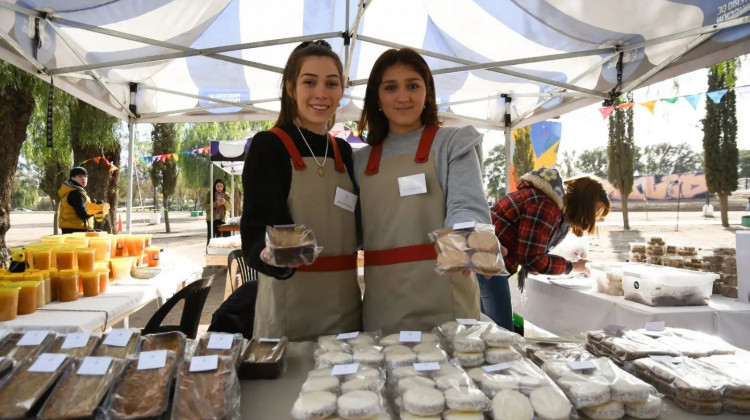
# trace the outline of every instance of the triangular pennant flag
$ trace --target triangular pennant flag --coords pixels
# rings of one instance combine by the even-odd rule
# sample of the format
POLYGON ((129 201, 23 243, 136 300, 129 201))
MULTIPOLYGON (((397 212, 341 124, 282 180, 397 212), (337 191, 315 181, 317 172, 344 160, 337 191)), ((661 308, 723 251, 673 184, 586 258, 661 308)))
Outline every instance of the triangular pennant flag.
POLYGON ((118 168, 114 165, 110 164, 109 167, 110 165, 109 170, 109 172, 112 172, 118 170, 118 168))
POLYGON ((157 155, 155 156, 153 156, 152 159, 153 162, 159 162, 161 158, 161 156, 157 155))
POLYGON ((204 154, 208 155, 210 152, 210 146, 206 146, 202 149, 204 150, 204 154))
POLYGON ((173 154, 172 155, 173 159, 176 161, 180 160, 179 159, 179 158, 177 153, 173 154))
POLYGON ((691 105, 694 109, 697 109, 697 105, 702 95, 701 93, 697 94, 696 94, 684 96, 685 100, 687 100, 691 105))
POLYGON ((663 100, 669 103, 673 104, 680 98, 678 97, 671 97, 673 98, 669 98, 663 99, 663 100))
POLYGON ((634 104, 632 103, 624 103, 617 106, 618 109, 627 109, 632 108, 634 104))
POLYGON ((728 89, 722 89, 720 90, 712 91, 706 93, 709 98, 716 104, 719 104, 724 96, 728 91, 728 89))
POLYGON ((607 119, 613 111, 614 110, 614 106, 611 106, 607 107, 599 108, 599 112, 601 113, 603 119, 607 119))
POLYGON ((80 162, 76 164, 75 167, 82 167, 84 162, 80 162))
POLYGON ((101 158, 105 164, 110 165, 110 162, 105 158, 107 157, 103 157, 101 158))
POLYGON ((650 112, 653 116, 654 111, 654 107, 656 102, 655 100, 653 101, 646 102, 642 103, 639 103, 639 105, 646 107, 650 112))
POLYGON ((102 157, 96 157, 92 159, 96 162, 95 163, 99 164, 98 163, 100 162, 101 158, 102 157))

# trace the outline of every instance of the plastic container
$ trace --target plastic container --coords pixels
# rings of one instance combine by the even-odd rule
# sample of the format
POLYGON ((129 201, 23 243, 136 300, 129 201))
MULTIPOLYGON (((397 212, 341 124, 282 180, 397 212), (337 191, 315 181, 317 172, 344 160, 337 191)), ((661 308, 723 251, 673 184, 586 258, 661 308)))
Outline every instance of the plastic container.
POLYGON ((77 270, 71 269, 58 270, 58 299, 63 302, 70 301, 74 301, 78 299, 78 274, 77 270))
POLYGON ((126 244, 126 239, 131 235, 127 234, 118 234, 116 238, 115 257, 128 256, 126 244))
POLYGON ((76 248, 75 251, 79 270, 83 272, 89 272, 94 270, 94 265, 96 252, 96 248, 76 248))
POLYGON ((99 286, 99 293, 102 294, 106 292, 108 286, 109 280, 109 276, 110 270, 108 269, 98 269, 94 271, 98 274, 99 286))
POLYGON ((31 255, 31 264, 32 268, 40 270, 49 270, 51 262, 52 248, 48 246, 41 245, 41 246, 32 247, 26 251, 31 255))
POLYGON ((155 267, 159 266, 160 255, 161 249, 160 247, 150 247, 152 246, 146 248, 146 256, 147 260, 146 261, 149 267, 155 267))
POLYGON ((65 240, 65 244, 67 244, 71 245, 76 248, 81 247, 88 247, 89 243, 89 238, 85 237, 77 237, 73 236, 71 237, 67 237, 65 240))
MULTIPOLYGON (((35 312, 37 307, 37 302, 40 282, 30 281, 21 281, 19 282, 15 282, 14 285, 20 287, 19 294, 17 315, 23 315, 30 314, 35 312)), ((43 301, 43 287, 42 289, 42 303, 43 301)))
POLYGON ((692 306, 707 305, 711 296, 714 280, 719 278, 718 274, 704 273, 669 267, 659 267, 639 265, 634 265, 624 269, 623 288, 625 299, 642 303, 651 306, 692 306))
POLYGON ((111 256, 111 242, 110 238, 105 236, 106 237, 98 237, 90 238, 89 247, 95 249, 95 261, 108 261, 111 256))
POLYGON ((71 269, 75 269, 75 251, 73 247, 59 247, 54 250, 55 254, 56 266, 58 270, 71 269))
POLYGON ((626 263, 590 263, 590 276, 593 280, 597 291, 606 294, 616 296, 623 296, 623 271, 629 265, 626 263))
POLYGON ((118 240, 118 236, 120 235, 109 235, 110 243, 110 257, 114 257, 118 255, 116 255, 118 240))
POLYGON ((141 234, 136 235, 131 235, 125 238, 125 243, 127 250, 129 256, 137 256, 139 257, 143 255, 145 248, 145 236, 141 234))
POLYGON ((0 286, 0 322, 9 321, 15 319, 17 315, 19 299, 19 295, 21 288, 20 286, 10 285, 0 286))
POLYGON ((49 269, 49 275, 50 279, 51 289, 50 297, 51 301, 59 301, 58 292, 59 283, 58 270, 56 269, 49 269))
POLYGON ((79 275, 79 279, 82 285, 83 293, 84 297, 91 297, 99 295, 99 273, 95 271, 90 271, 88 272, 81 272, 79 275))
POLYGON ((664 257, 664 261, 663 265, 666 266, 676 268, 683 268, 684 266, 684 257, 677 255, 668 255, 664 257))
POLYGON ((42 243, 47 244, 63 244, 64 242, 65 237, 61 235, 52 235, 50 236, 42 236, 40 239, 42 243))
POLYGON ((111 278, 114 280, 125 280, 130 278, 130 272, 132 267, 133 261, 136 257, 116 257, 110 259, 111 273, 111 278))

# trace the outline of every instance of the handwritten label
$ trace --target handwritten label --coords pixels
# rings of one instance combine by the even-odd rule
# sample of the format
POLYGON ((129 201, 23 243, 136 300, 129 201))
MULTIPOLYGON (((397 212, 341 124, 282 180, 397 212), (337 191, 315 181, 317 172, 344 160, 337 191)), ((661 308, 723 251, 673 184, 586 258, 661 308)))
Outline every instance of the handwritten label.
POLYGON ((417 342, 415 343, 421 342, 421 331, 401 331, 399 337, 399 341, 402 342, 417 342))
POLYGON ((589 360, 584 360, 582 361, 570 361, 568 362, 568 366, 573 370, 578 370, 595 369, 598 367, 597 366, 593 361, 589 360))
POLYGON ((113 329, 107 336, 104 340, 102 344, 115 347, 125 347, 128 343, 134 332, 133 330, 125 329, 113 329))
POLYGON ((157 350, 153 351, 140 352, 137 368, 137 370, 143 370, 158 369, 162 368, 166 366, 167 350, 157 350))
POLYGON ((334 199, 334 205, 350 212, 354 212, 357 202, 358 196, 337 186, 334 199))
POLYGON ((439 363, 435 362, 425 362, 423 363, 414 363, 413 366, 416 371, 435 371, 440 370, 440 366, 439 363))
POLYGON ((340 340, 345 340, 352 339, 356 338, 359 334, 359 332, 351 332, 347 333, 342 333, 337 335, 336 338, 340 340))
POLYGON ((427 193, 426 179, 424 173, 409 176, 399 177, 398 179, 398 183, 400 195, 402 197, 427 193))
POLYGON ((81 332, 79 333, 72 333, 67 335, 62 345, 61 344, 61 349, 81 348, 86 346, 90 338, 91 333, 85 332, 81 332))
POLYGON ((220 333, 212 333, 210 336, 209 341, 207 345, 207 349, 218 350, 227 350, 231 349, 234 336, 232 334, 220 333))
POLYGON ((464 325, 475 325, 479 324, 479 321, 474 319, 471 319, 457 318, 456 321, 461 324, 464 325))
POLYGON ((645 325, 645 330, 650 331, 657 332, 664 331, 665 327, 665 321, 653 321, 651 322, 646 322, 645 325))
POLYGON ((497 372, 505 370, 506 370, 511 366, 507 363, 497 363, 499 364, 488 365, 483 367, 483 369, 487 372, 491 373, 492 372, 497 372))
POLYGON ((28 369, 29 372, 43 372, 48 373, 55 372, 65 360, 67 358, 67 354, 42 353, 37 359, 28 369))
POLYGON ((49 330, 35 330, 33 331, 29 331, 24 334, 21 339, 17 342, 16 346, 36 346, 40 345, 47 336, 49 334, 49 330))
POLYGON ((353 364, 334 365, 331 371, 331 375, 334 376, 349 375, 353 374, 357 372, 359 367, 359 363, 351 363, 353 364))
POLYGON ((106 374, 107 371, 112 361, 112 357, 85 357, 82 362, 76 374, 83 375, 93 375, 100 376, 106 374))
POLYGON ((207 356, 195 356, 191 359, 189 371, 192 372, 198 372, 216 370, 218 367, 218 355, 209 355, 207 356))
POLYGON ((474 221, 468 221, 470 222, 465 222, 455 223, 453 226, 453 230, 457 230, 472 229, 476 226, 476 222, 474 221))

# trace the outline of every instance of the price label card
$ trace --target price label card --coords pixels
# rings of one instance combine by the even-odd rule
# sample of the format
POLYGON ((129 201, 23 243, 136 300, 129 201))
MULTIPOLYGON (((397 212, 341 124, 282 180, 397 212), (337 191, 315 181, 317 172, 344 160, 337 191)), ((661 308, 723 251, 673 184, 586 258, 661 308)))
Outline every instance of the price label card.
POLYGON ((604 327, 604 332, 609 335, 619 336, 622 335, 622 331, 626 328, 625 327, 620 325, 611 324, 604 327))
POLYGON ((43 372, 48 373, 55 372, 59 367, 63 363, 67 357, 67 354, 42 353, 37 359, 28 369, 29 372, 43 372))
POLYGON ((72 333, 67 335, 61 347, 63 349, 81 348, 86 346, 89 340, 91 334, 87 332, 82 332, 78 333, 72 333))
POLYGON ((474 319, 471 319, 457 318, 456 321, 461 324, 464 325, 475 325, 479 324, 479 321, 474 319))
POLYGON ((665 327, 665 321, 653 321, 651 322, 646 322, 645 325, 644 329, 648 331, 657 332, 664 331, 665 327))
POLYGON ((399 341, 402 342, 413 342, 417 343, 421 342, 421 331, 401 331, 399 337, 399 341))
POLYGON ((82 362, 77 372, 80 375, 95 375, 100 376, 106 374, 107 370, 112 362, 112 357, 85 357, 82 362))
POLYGON ((453 230, 458 230, 471 229, 475 227, 476 223, 475 221, 469 221, 471 222, 467 222, 455 223, 453 226, 453 230))
POLYGON ((189 371, 192 372, 196 372, 216 370, 218 367, 218 355, 210 355, 208 356, 194 356, 191 360, 189 371))
POLYGON ((234 336, 232 334, 220 333, 211 333, 208 344, 207 349, 223 350, 227 350, 231 349, 234 336))
POLYGON ((597 366, 593 361, 589 360, 584 360, 582 361, 570 361, 568 362, 568 366, 573 370, 578 370, 595 369, 598 367, 597 366))
POLYGON ((167 355, 167 350, 156 350, 154 351, 148 351, 140 353, 137 367, 137 370, 144 370, 157 369, 165 367, 166 363, 167 355))
POLYGON ((357 372, 359 367, 359 363, 351 363, 353 364, 334 365, 331 371, 331 376, 349 375, 353 374, 357 372))
POLYGON ((128 343, 134 332, 133 330, 127 329, 114 329, 113 328, 101 344, 117 347, 125 347, 128 343))
POLYGON ((280 338, 264 338, 262 337, 258 339, 259 342, 264 343, 276 343, 280 342, 280 338))
POLYGON ((671 363, 678 363, 679 359, 676 358, 671 356, 665 355, 650 355, 649 357, 654 360, 662 362, 671 363))
POLYGON ((40 345, 47 336, 49 334, 49 330, 35 330, 33 331, 29 331, 24 334, 21 339, 17 342, 16 346, 36 346, 40 345))
POLYGON ((414 363, 413 366, 416 371, 435 371, 440 370, 440 366, 439 363, 435 362, 426 362, 424 363, 414 363))
POLYGON ((511 366, 507 363, 497 363, 499 364, 488 365, 483 367, 484 370, 489 373, 502 371, 507 369, 511 366))
POLYGON ((336 338, 340 340, 345 340, 352 339, 356 338, 359 334, 359 332, 351 332, 347 333, 342 333, 337 335, 336 338))

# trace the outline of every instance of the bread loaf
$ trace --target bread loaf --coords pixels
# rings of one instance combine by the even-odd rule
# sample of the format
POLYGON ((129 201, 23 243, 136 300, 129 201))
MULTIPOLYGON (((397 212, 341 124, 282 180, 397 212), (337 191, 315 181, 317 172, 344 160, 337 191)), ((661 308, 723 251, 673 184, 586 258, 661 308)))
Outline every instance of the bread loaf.
POLYGON ((112 395, 108 400, 106 410, 110 418, 114 420, 121 420, 139 418, 148 418, 161 416, 166 410, 168 405, 171 385, 178 362, 174 352, 168 351, 165 366, 157 369, 137 370, 138 358, 131 358, 127 360, 120 380, 115 387, 112 395))

